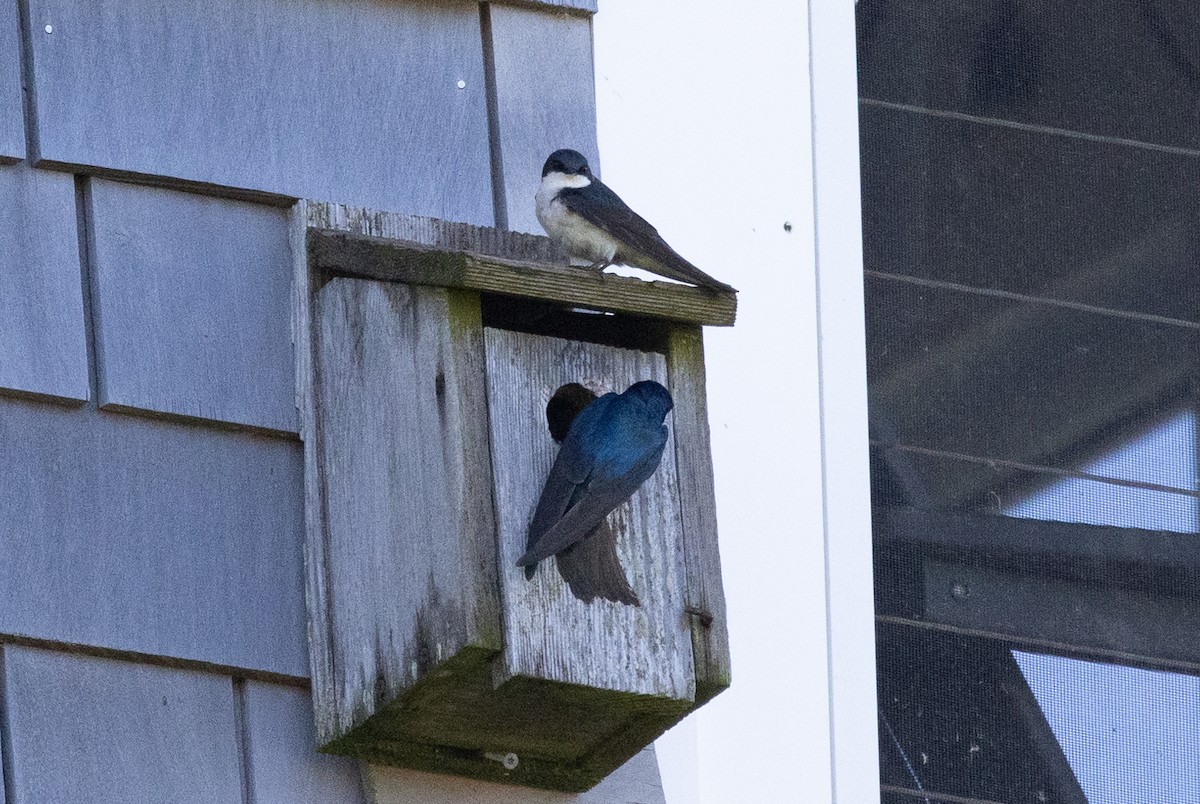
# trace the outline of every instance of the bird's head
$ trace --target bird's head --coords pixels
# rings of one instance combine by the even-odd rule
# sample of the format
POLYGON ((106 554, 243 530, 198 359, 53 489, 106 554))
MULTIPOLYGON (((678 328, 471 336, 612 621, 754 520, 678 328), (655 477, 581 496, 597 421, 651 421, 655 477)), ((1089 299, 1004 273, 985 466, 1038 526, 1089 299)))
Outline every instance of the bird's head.
POLYGON ((564 177, 582 177, 589 182, 594 178, 585 157, 580 153, 571 149, 558 149, 549 156, 544 164, 542 174, 543 178, 551 174, 560 174, 564 177))
POLYGON ((651 380, 645 380, 633 384, 622 394, 631 398, 642 406, 646 410, 648 415, 651 414, 663 420, 673 407, 673 400, 667 389, 658 382, 651 380))

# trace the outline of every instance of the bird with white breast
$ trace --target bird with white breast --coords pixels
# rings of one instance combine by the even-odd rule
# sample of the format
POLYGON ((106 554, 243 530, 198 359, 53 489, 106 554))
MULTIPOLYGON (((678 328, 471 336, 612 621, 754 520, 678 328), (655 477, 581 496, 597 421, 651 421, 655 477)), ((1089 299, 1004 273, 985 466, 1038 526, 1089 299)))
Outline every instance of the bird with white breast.
POLYGON ((677 253, 658 233, 655 228, 623 202, 620 197, 593 175, 584 155, 570 149, 561 149, 552 153, 544 164, 540 186, 535 198, 537 218, 553 241, 566 251, 571 258, 588 262, 591 269, 600 270, 614 264, 630 265, 678 281, 698 286, 712 292, 733 293, 735 289, 703 272, 677 253))

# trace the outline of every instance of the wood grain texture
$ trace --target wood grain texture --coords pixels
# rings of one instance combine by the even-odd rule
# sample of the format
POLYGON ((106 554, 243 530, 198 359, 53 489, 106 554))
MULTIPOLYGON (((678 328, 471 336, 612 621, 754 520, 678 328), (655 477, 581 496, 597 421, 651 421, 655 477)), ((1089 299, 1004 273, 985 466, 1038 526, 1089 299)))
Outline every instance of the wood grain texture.
POLYGON ((356 804, 364 801, 359 771, 354 761, 318 753, 314 735, 311 697, 307 690, 248 680, 244 689, 246 731, 244 736, 253 804, 356 804))
POLYGON ((82 165, 302 197, 327 198, 482 224, 493 223, 483 63, 477 5, 449 0, 395 2, 300 0, 182 0, 167 7, 155 0, 137 0, 113 6, 67 0, 29 0, 33 19, 54 21, 54 34, 33 37, 41 155, 51 164, 82 165))
POLYGON ((304 222, 311 228, 393 240, 445 250, 470 252, 519 260, 566 263, 566 254, 556 249, 547 237, 489 227, 329 202, 305 201, 304 206, 304 222))
POLYGON ((442 662, 499 649, 500 636, 495 585, 495 548, 484 401, 483 362, 477 298, 436 289, 335 278, 317 292, 313 309, 315 370, 314 430, 306 448, 316 450, 321 498, 308 500, 309 517, 319 517, 318 543, 309 545, 309 557, 323 567, 309 579, 324 586, 310 591, 310 600, 326 607, 310 611, 318 740, 322 745, 349 732, 442 662))
POLYGON ((362 765, 363 780, 368 792, 368 804, 405 804, 418 801, 426 804, 666 804, 654 748, 648 746, 611 774, 592 790, 579 794, 531 789, 367 764, 362 765))
POLYGON ((492 56, 496 88, 496 109, 508 228, 515 230, 543 234, 534 210, 534 197, 541 179, 541 169, 548 155, 559 148, 572 148, 584 153, 595 173, 600 173, 596 125, 594 73, 592 61, 592 32, 590 16, 550 13, 544 8, 490 4, 492 56))
POLYGON ((15 166, 0 168, 0 210, 4 210, 4 223, 0 227, 0 352, 0 388, 75 400, 88 399, 88 376, 74 184, 70 176, 15 166))
POLYGON ((737 294, 716 292, 674 283, 652 282, 570 267, 428 248, 386 239, 310 229, 308 240, 309 261, 312 267, 335 274, 397 282, 477 290, 496 294, 547 300, 595 310, 618 312, 691 323, 724 326, 732 325, 736 316, 737 294))
POLYGON ((290 338, 291 272, 286 211, 248 203, 94 179, 91 188, 95 273, 93 305, 101 405, 211 419, 296 433, 294 362, 290 338))
POLYGON ((677 472, 672 439, 658 469, 629 502, 610 515, 620 559, 643 605, 632 607, 601 600, 589 605, 577 600, 550 566, 541 566, 531 583, 515 562, 525 551, 526 531, 556 452, 545 423, 545 405, 563 383, 580 382, 597 393, 620 392, 638 380, 651 379, 667 384, 666 362, 661 355, 490 329, 485 330, 488 371, 488 401, 491 424, 505 642, 502 678, 521 676, 691 702, 695 691, 690 638, 682 597, 686 584, 683 554, 683 531, 677 499, 677 472))
POLYGON ((729 686, 731 682, 731 659, 717 535, 715 495, 707 406, 703 335, 699 327, 677 326, 669 335, 668 362, 669 386, 675 395, 676 405, 673 412, 681 515, 687 548, 685 554, 687 580, 684 600, 689 616, 696 666, 697 704, 703 703, 729 686))
POLYGON ((472 294, 335 277, 317 291, 312 316, 315 334, 311 450, 320 479, 307 510, 318 522, 310 530, 310 594, 310 627, 318 742, 330 751, 379 763, 550 789, 585 791, 629 759, 694 706, 691 640, 681 598, 684 578, 678 506, 674 503, 674 450, 669 450, 659 477, 614 519, 635 584, 645 581, 641 608, 578 602, 552 573, 528 585, 513 562, 523 549, 524 530, 554 453, 543 420, 544 404, 560 381, 528 372, 560 362, 595 385, 609 381, 622 388, 645 376, 667 379, 663 356, 482 329, 472 294), (471 343, 465 331, 488 344, 488 377, 483 377, 483 343, 463 350, 462 367, 479 360, 477 368, 453 371, 445 343, 471 343), (452 399, 462 399, 463 413, 447 428, 438 409, 452 399), (512 772, 486 757, 487 752, 516 752, 521 762, 512 772), (499 597, 505 597, 504 641, 521 661, 509 661, 502 651, 499 597), (470 476, 448 483, 440 476, 460 460, 470 476), (500 448, 506 457, 493 485, 489 456, 500 448), (427 377, 440 362, 446 398, 427 377), (522 345, 510 355, 497 345, 507 340, 522 345), (521 581, 516 589, 505 588, 510 573, 521 581), (466 519, 450 521, 450 511, 466 511, 466 519), (469 627, 481 635, 468 643, 469 627), (520 499, 505 494, 517 486, 520 499))
MULTIPOLYGON (((377 763, 552 790, 583 791, 594 787, 696 705, 692 616, 686 612, 685 531, 677 498, 676 446, 669 446, 656 479, 612 518, 624 560, 643 602, 641 609, 576 600, 548 565, 531 586, 514 564, 523 549, 526 526, 555 452, 544 422, 544 404, 560 384, 581 378, 599 390, 623 388, 648 376, 667 383, 671 370, 664 355, 482 328, 479 289, 547 299, 546 280, 578 279, 578 272, 544 265, 546 238, 306 200, 292 210, 297 394, 306 449, 310 636, 318 740, 326 750, 377 763), (495 633, 469 643, 465 634, 472 604, 493 619, 495 633), (469 578, 454 577, 465 564, 456 538, 478 554, 478 571, 469 578), (458 424, 446 430, 437 410, 449 400, 460 400, 458 424), (521 762, 512 772, 486 757, 488 752, 517 752, 521 762), (465 455, 461 480, 449 484, 440 475, 465 455), (479 515, 449 525, 448 511, 474 507, 479 515), (515 265, 521 280, 515 283, 502 273, 515 265), (455 250, 494 252, 487 259, 455 250)), ((579 290, 565 282, 549 296, 577 306, 579 290)), ((730 324, 737 298, 729 295, 715 302, 730 324)), ((628 305, 653 286, 632 279, 628 305)), ((657 285, 669 294, 711 294, 679 286, 657 285)), ((657 305, 658 315, 679 320, 678 306, 657 305)), ((584 276, 609 290, 626 280, 584 276)), ((684 376, 680 388, 703 390, 702 372, 698 383, 684 376)), ((594 295, 609 307, 612 292, 594 295)))
POLYGON ((231 682, 226 676, 157 667, 8 645, 4 648, 5 702, 14 767, 10 768, 14 804, 140 802, 159 804, 235 804, 242 801, 231 682))
POLYGON ((25 139, 19 37, 19 21, 17 0, 0 0, 0 163, 23 158, 25 154, 25 139))
POLYGON ((301 451, 298 444, 279 439, 219 431, 86 409, 74 410, 22 400, 0 401, 0 466, 20 468, 5 474, 5 492, 0 498, 0 571, 0 633, 180 658, 299 677, 308 675, 302 592, 302 528, 301 451))
MULTIPOLYGON (((595 14, 598 10, 597 0, 508 0, 502 4, 494 2, 490 3, 493 8, 499 5, 514 6, 540 7, 545 11, 557 10, 579 12, 589 14, 595 14)), ((589 53, 588 58, 591 58, 589 53)))

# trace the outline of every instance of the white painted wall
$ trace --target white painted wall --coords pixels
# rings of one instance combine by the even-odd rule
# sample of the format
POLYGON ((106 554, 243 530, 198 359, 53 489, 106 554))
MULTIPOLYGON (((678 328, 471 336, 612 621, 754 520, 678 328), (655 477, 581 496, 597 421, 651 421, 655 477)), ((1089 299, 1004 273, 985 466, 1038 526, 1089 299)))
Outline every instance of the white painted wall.
MULTIPOLYGON (((658 752, 669 804, 745 802, 832 801, 836 766, 840 802, 866 803, 878 796, 866 458, 865 383, 862 353, 861 260, 857 213, 823 222, 829 246, 822 276, 825 364, 837 377, 827 384, 825 434, 833 494, 824 505, 813 200, 813 163, 807 5, 793 0, 761 0, 746 4, 690 0, 603 0, 594 24, 601 177, 701 269, 740 288, 738 326, 706 331, 709 393, 721 545, 733 659, 734 686, 658 742, 658 752), (831 688, 840 720, 831 729, 831 688), (835 582, 827 596, 827 567, 835 582), (832 738, 841 749, 831 761, 832 738)), ((833 99, 822 130, 825 190, 831 208, 858 200, 852 3, 812 0, 831 14, 817 23, 832 37, 818 46, 817 96, 833 99)))

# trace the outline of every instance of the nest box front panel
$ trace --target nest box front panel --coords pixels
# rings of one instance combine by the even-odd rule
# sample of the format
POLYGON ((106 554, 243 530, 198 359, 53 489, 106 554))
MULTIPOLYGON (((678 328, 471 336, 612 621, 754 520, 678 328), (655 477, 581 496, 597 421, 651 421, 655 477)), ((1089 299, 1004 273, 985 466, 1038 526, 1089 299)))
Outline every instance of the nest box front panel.
POLYGON ((310 524, 317 538, 308 547, 310 634, 318 738, 324 745, 362 724, 434 668, 453 660, 474 664, 499 648, 498 621, 494 606, 492 505, 485 488, 489 477, 485 424, 482 417, 483 377, 481 332, 458 319, 478 320, 478 311, 443 289, 334 278, 314 298, 315 426, 309 437, 312 458, 310 524))
POLYGON ((541 561, 531 580, 516 563, 526 549, 527 530, 558 449, 547 427, 546 406, 558 388, 577 382, 598 395, 624 391, 635 382, 650 379, 669 386, 666 359, 661 354, 488 328, 484 330, 487 383, 503 636, 502 663, 493 670, 497 684, 515 678, 535 679, 689 702, 695 698, 695 673, 690 626, 685 611, 686 576, 673 417, 666 417, 670 436, 658 468, 629 500, 609 515, 607 523, 615 535, 618 558, 639 605, 597 598, 587 603, 574 596, 556 569, 557 557, 541 561))
POLYGON ((313 696, 318 746, 369 761, 557 790, 586 791, 695 708, 729 685, 729 655, 717 544, 701 323, 731 323, 735 301, 677 285, 650 284, 480 256, 513 235, 366 211, 307 207, 297 219, 297 382, 305 453, 306 562, 313 696), (547 404, 565 385, 580 384, 593 393, 626 392, 631 385, 649 379, 669 389, 674 409, 656 384, 587 409, 591 396, 577 385, 567 410, 580 417, 576 437, 560 450, 547 423, 547 404), (529 527, 556 460, 569 469, 555 474, 547 500, 579 505, 574 525, 541 529, 528 556, 529 527), (396 233, 420 232, 419 241, 478 245, 472 253, 413 247, 396 233), (576 479, 586 465, 607 483, 595 496, 576 479), (576 315, 581 293, 614 317, 576 315), (362 230, 360 235, 314 231, 299 226, 362 230), (531 579, 517 561, 539 559, 531 579))

